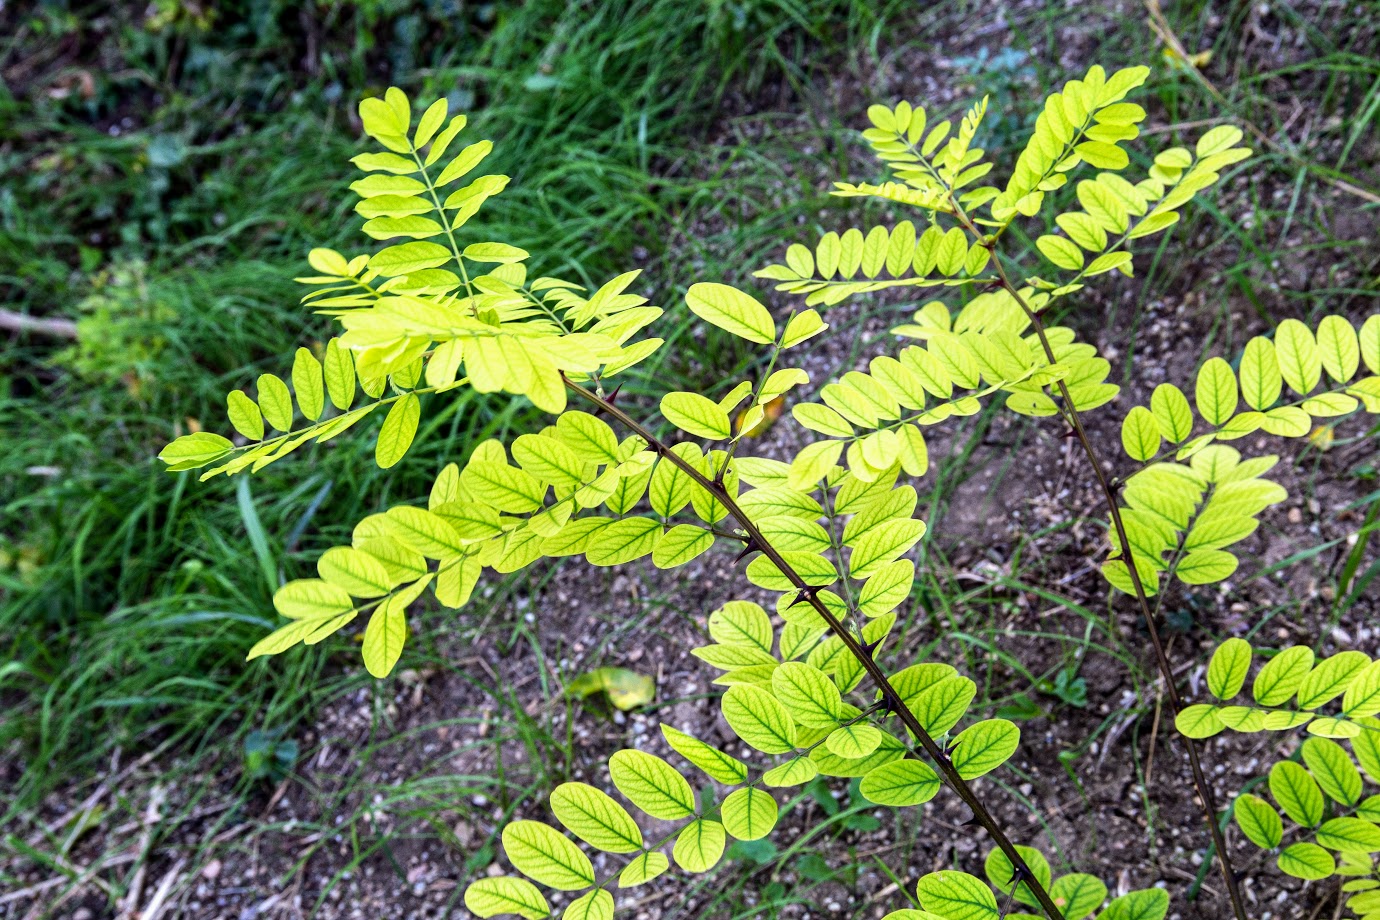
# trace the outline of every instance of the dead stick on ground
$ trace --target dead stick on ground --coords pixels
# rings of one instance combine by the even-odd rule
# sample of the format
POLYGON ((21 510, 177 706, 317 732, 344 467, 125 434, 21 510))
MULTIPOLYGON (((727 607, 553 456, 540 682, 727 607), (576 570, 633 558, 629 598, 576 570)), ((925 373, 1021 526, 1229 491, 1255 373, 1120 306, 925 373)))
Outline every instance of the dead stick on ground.
POLYGON ((0 330, 8 330, 16 332, 27 332, 61 338, 74 339, 78 338, 78 328, 74 321, 62 318, 39 318, 6 309, 0 308, 0 330))

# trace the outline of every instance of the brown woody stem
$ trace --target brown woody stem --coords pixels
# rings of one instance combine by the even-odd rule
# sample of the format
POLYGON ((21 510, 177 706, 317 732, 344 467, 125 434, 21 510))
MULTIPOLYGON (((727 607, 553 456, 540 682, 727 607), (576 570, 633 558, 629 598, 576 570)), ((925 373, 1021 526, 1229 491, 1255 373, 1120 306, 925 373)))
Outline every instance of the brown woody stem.
MULTIPOLYGON (((1140 578, 1117 500, 1065 383, 1061 378, 1057 385, 1068 419, 1093 471, 1104 498, 1148 632, 1158 667, 1164 681, 1172 715, 1177 716, 1182 706, 1172 668, 1140 578)), ((1249 920, 1218 820, 1215 796, 1202 768, 1197 743, 1192 739, 1181 735, 1186 747, 1195 789, 1201 801, 1205 820, 1216 851, 1218 864, 1237 920, 1249 920)), ((993 258, 1005 289, 1028 316, 1050 364, 1055 364, 1055 356, 1039 316, 1011 283, 995 252, 993 258)))
POLYGON ((901 699, 869 648, 859 641, 819 598, 816 593, 769 542, 721 483, 711 480, 625 412, 581 385, 566 379, 567 387, 608 414, 646 442, 649 449, 677 467, 724 506, 748 535, 748 546, 761 551, 795 587, 862 666, 882 694, 882 699, 914 736, 943 775, 946 782, 971 810, 977 823, 985 829, 1038 901, 1050 920, 1061 920, 1063 915, 993 816, 980 801, 937 742, 931 737, 912 710, 901 699))

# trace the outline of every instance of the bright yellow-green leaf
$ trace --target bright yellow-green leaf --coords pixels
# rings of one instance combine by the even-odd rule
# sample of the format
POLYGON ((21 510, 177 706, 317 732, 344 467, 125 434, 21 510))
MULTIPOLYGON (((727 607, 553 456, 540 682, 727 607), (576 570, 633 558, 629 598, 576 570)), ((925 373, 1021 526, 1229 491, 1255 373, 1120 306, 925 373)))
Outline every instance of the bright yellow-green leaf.
POLYGON ((647 883, 664 873, 669 866, 669 861, 663 853, 653 851, 639 855, 624 867, 619 876, 619 885, 623 888, 635 887, 647 883))
POLYGON ((1195 704, 1185 708, 1176 716, 1175 725, 1178 731, 1186 737, 1196 739, 1202 739, 1214 736, 1225 729, 1217 713, 1217 707, 1207 704, 1195 704))
POLYGON ((1233 804, 1233 811, 1236 822, 1248 839, 1263 849, 1272 849, 1278 846, 1282 838, 1283 826, 1278 813, 1265 800, 1250 794, 1241 794, 1233 804))
POLYGON ((1279 869, 1287 875, 1306 880, 1317 880, 1332 876, 1337 866, 1332 856, 1316 844, 1308 842, 1299 842, 1288 847, 1278 856, 1277 863, 1279 869))
POLYGON ((1220 425, 1226 422, 1236 410, 1238 399, 1236 378, 1229 364, 1223 358, 1210 358, 1200 369, 1197 379, 1195 399, 1199 413, 1210 425, 1220 425))
POLYGON ((318 560, 317 569, 322 579, 345 590, 353 597, 366 598, 384 596, 396 583, 382 563, 372 556, 356 548, 343 546, 329 548, 318 560))
POLYGON ((933 769, 921 761, 906 759, 885 764, 870 771, 861 779, 860 792, 867 800, 876 804, 897 807, 903 807, 921 804, 933 798, 941 786, 940 779, 933 769))
POLYGON ((1144 406, 1137 406, 1132 408, 1123 421, 1121 437, 1124 450, 1132 459, 1144 462, 1155 456, 1161 443, 1161 431, 1152 411, 1144 406))
POLYGON ((719 404, 697 393, 673 392, 665 395, 661 402, 661 410, 664 417, 679 428, 695 436, 718 440, 730 438, 732 431, 728 414, 719 404))
POLYGON ((726 841, 725 828, 720 822, 701 818, 693 821, 680 831, 676 839, 673 849, 673 857, 677 865, 688 872, 697 873, 705 872, 717 864, 722 856, 726 841))
POLYGON ((709 323, 743 339, 760 344, 771 344, 775 339, 775 326, 767 309, 749 295, 727 285, 715 283, 697 283, 690 287, 686 295, 686 302, 692 312, 709 323))
POLYGON ((1151 410, 1165 439, 1174 445, 1183 442, 1191 433, 1193 425, 1193 415, 1187 400, 1182 391, 1172 384, 1158 385, 1152 395, 1151 410))
POLYGON ((746 685, 736 685, 729 688, 721 702, 723 714, 729 725, 744 742, 763 753, 778 754, 794 750, 796 742, 796 728, 789 712, 774 696, 758 687, 746 685))
POLYGON ((1291 820, 1306 827, 1316 826, 1321 819, 1325 803, 1323 795, 1316 781, 1304 767, 1292 761, 1281 761, 1274 764, 1269 773, 1269 784, 1272 795, 1291 820))
POLYGON ((994 719, 977 722, 965 729, 952 741, 951 758, 954 766, 964 779, 974 779, 992 771, 1007 761, 1015 752, 1019 744, 1020 730, 1014 723, 1003 719, 994 719))
POLYGON ((747 767, 739 760, 689 735, 662 723, 661 728, 663 736, 675 751, 710 777, 722 783, 733 785, 744 783, 747 777, 747 767))
POLYGON ((584 783, 568 782, 557 786, 550 794, 551 808, 557 819, 578 838, 603 851, 617 853, 635 852, 643 847, 642 834, 636 823, 622 806, 602 791, 584 783))
POLYGON ((576 844, 550 826, 535 821, 519 820, 507 824, 501 833, 504 851, 513 866, 536 882, 561 891, 579 890, 593 884, 595 880, 593 868, 588 858, 576 844))
POLYGON ((721 808, 722 823, 730 835, 741 840, 756 840, 766 836, 774 827, 778 818, 778 805, 770 794, 758 789, 748 787, 739 789, 729 794, 721 808))
POLYGON ((616 752, 609 760, 610 774, 619 791, 640 809, 652 817, 667 820, 677 820, 693 815, 695 808, 695 798, 690 786, 684 777, 663 759, 639 750, 627 749, 616 752))
POLYGON ((292 426, 293 410, 291 394, 286 384, 274 375, 266 374, 260 376, 257 381, 258 403, 264 417, 273 428, 280 431, 290 431, 292 426))
POLYGON ((465 907, 481 919, 506 914, 515 914, 529 920, 542 920, 550 915, 550 908, 547 901, 536 886, 524 879, 512 877, 487 877, 472 882, 466 889, 464 897, 465 907))
POLYGON ((376 462, 380 468, 387 469, 393 466, 405 455, 415 436, 420 417, 420 399, 410 391, 398 399, 390 409, 379 432, 375 453, 376 462))
POLYGON ((562 913, 562 920, 613 920, 615 907, 612 894, 606 890, 598 888, 583 895, 571 902, 562 913))
POLYGON ((1208 691, 1219 699, 1224 701, 1232 699, 1240 692, 1250 668, 1253 652, 1249 643, 1239 638, 1229 638, 1219 646, 1212 656, 1207 673, 1208 691))

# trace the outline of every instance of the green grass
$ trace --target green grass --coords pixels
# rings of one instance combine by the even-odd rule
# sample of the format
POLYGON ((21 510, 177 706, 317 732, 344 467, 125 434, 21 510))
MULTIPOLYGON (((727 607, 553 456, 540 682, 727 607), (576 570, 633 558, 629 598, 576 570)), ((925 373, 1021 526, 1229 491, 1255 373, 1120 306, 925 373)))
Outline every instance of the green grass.
MULTIPOLYGON (((35 61, 32 82, 0 90, 0 173, 17 178, 0 190, 0 305, 19 312, 81 318, 83 349, 65 354, 44 338, 16 337, 0 345, 0 678, 2 781, 14 789, 0 823, 30 840, 34 805, 56 788, 81 799, 118 750, 124 761, 155 751, 170 780, 196 787, 174 822, 228 783, 240 796, 210 828, 209 840, 266 791, 240 774, 250 731, 302 732, 317 712, 367 690, 374 731, 354 761, 312 772, 319 823, 258 826, 257 834, 321 835, 307 853, 349 840, 341 872, 388 853, 392 838, 374 832, 375 809, 453 848, 456 821, 491 822, 471 797, 483 793, 508 812, 537 799, 580 764, 557 688, 543 687, 544 710, 528 716, 513 695, 476 678, 472 688, 499 727, 475 754, 503 765, 498 773, 458 772, 430 758, 401 786, 374 786, 369 766, 400 756, 422 729, 398 731, 384 689, 362 677, 348 642, 246 666, 243 652, 274 623, 269 598, 278 581, 310 572, 317 554, 371 510, 421 494, 438 468, 481 439, 526 428, 529 409, 470 396, 428 407, 427 425, 405 461, 386 475, 374 467, 368 437, 346 437, 236 483, 167 476, 153 455, 188 423, 222 428, 224 392, 283 369, 292 347, 325 338, 329 325, 296 305, 308 247, 354 245, 358 221, 349 209, 350 156, 359 150, 352 102, 395 81, 421 99, 444 94, 498 145, 491 164, 515 181, 482 215, 485 231, 540 254, 538 270, 595 284, 633 266, 647 269, 639 286, 670 307, 691 280, 744 281, 787 243, 887 215, 829 200, 818 177, 873 178, 830 93, 829 67, 867 85, 906 50, 923 54, 960 13, 845 2, 503 4, 456 20, 427 3, 320 3, 315 9, 309 66, 301 27, 260 0, 243 0, 205 32, 186 14, 155 31, 132 5, 99 18, 45 4, 0 44, 0 66, 35 61), (70 68, 38 51, 56 34, 76 37, 122 64, 98 71, 94 97, 55 99, 46 91, 70 68), (760 92, 781 111, 728 122, 719 113, 760 92)), ((1289 123, 1277 87, 1337 119, 1321 121, 1307 148, 1263 151, 1239 177, 1257 213, 1248 225, 1237 207, 1191 209, 1134 284, 1140 300, 1229 291, 1272 317, 1375 308, 1378 260, 1367 236, 1337 232, 1309 198, 1341 181, 1373 189, 1380 66, 1364 24, 1336 31, 1295 23, 1305 41, 1295 61, 1257 71, 1237 20, 1214 27, 1208 3, 1173 10, 1180 39, 1240 69, 1223 106, 1187 75, 1159 67, 1147 94, 1166 123, 1245 117, 1272 137, 1289 123), (1291 251, 1281 227, 1306 230, 1348 272, 1346 281, 1278 291, 1278 261, 1291 251), (1211 260, 1220 279, 1195 272, 1211 260)), ((1108 609, 1049 590, 1038 552, 1075 543, 1059 529, 1032 534, 994 585, 960 579, 942 544, 926 547, 927 576, 900 634, 911 649, 947 622, 940 655, 965 662, 993 706, 1076 707, 1049 689, 1092 657, 1110 660, 1144 687, 1151 673, 1108 609), (1006 628, 1013 592, 1064 611, 1048 631, 1014 633, 1006 628)), ((1085 13, 1055 10, 1015 19, 1016 53, 964 56, 951 79, 1027 109, 993 123, 994 149, 1020 143, 1038 93, 1065 79, 1060 35, 1085 13)), ((460 616, 427 614, 404 666, 466 675, 451 654, 459 641, 551 655, 511 607, 536 595, 549 571, 514 578, 460 616)), ((740 855, 730 882, 699 893, 727 916, 772 916, 784 903, 811 904, 832 875, 801 852, 819 839, 740 855)), ((660 332, 671 343, 625 389, 642 401, 668 387, 698 389, 745 368, 754 358, 736 339, 693 340, 690 323, 667 318, 660 332)), ((941 534, 990 432, 983 416, 937 461, 920 499, 933 532, 941 534)), ((1150 34, 1131 18, 1097 35, 1096 59, 1128 64, 1145 55, 1150 34)), ((839 369, 876 350, 860 320, 900 315, 914 302, 865 304, 839 369)), ((1070 308, 1063 322, 1132 327, 1130 308, 1094 302, 1070 308)), ((867 810, 846 805, 816 831, 845 846, 867 810)), ((1377 575, 1360 550, 1342 568, 1342 585, 1358 591, 1377 575)), ((1239 347, 1244 331, 1222 307, 1211 345, 1239 347)), ((1063 760, 1077 778, 1104 721, 1063 760)), ((652 597, 644 617, 692 615, 670 597, 652 597)), ((470 842, 466 872, 481 871, 494 842, 470 842)), ((62 832, 41 836, 40 855, 67 854, 62 832)), ((1194 128, 1146 139, 1155 146, 1193 136, 1194 128)), ((790 807, 825 808, 819 796, 804 792, 790 807)), ((110 806, 137 821, 140 801, 110 806)), ((1002 463, 1034 441, 1022 436, 1002 463)), ((1374 519, 1376 494, 1358 512, 1374 519)))

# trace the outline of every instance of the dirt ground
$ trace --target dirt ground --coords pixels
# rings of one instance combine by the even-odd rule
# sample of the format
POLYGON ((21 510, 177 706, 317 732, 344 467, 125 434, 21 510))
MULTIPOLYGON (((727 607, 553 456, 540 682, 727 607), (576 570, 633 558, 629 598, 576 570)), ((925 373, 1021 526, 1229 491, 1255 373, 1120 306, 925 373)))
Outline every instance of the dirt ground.
MULTIPOLYGON (((462 888, 496 859, 495 831, 510 817, 544 818, 543 778, 581 779, 607 788, 606 756, 626 745, 666 753, 657 726, 663 722, 725 744, 731 737, 717 714, 712 671, 692 656, 710 611, 733 597, 757 598, 727 553, 715 552, 672 574, 641 566, 605 571, 576 562, 542 570, 477 620, 463 612, 442 632, 437 614, 417 614, 419 630, 435 637, 432 656, 450 666, 419 669, 323 703, 294 776, 241 802, 233 763, 199 800, 158 783, 165 762, 157 756, 113 764, 107 782, 78 798, 54 795, 46 817, 59 828, 83 798, 136 797, 147 820, 114 830, 130 841, 129 853, 153 851, 138 899, 144 915, 201 918, 463 917, 462 888), (656 701, 640 711, 617 715, 562 699, 558 689, 571 675, 606 665, 630 668, 656 678, 656 701)), ((1089 702, 1081 707, 1041 693, 1012 767, 974 783, 1016 841, 1040 846, 1070 868, 1097 874, 1116 892, 1163 882, 1174 895, 1171 918, 1214 920, 1229 914, 1216 870, 1203 872, 1203 821, 1156 682, 1142 623, 1124 596, 1109 597, 1094 564, 1105 551, 1102 508, 1081 452, 1056 425, 997 414, 986 427, 944 426, 930 442, 934 462, 972 450, 934 498, 923 557, 933 586, 903 607, 890 662, 899 668, 934 643, 933 658, 961 663, 993 701, 1030 690, 1011 659, 1042 675, 1060 660, 1077 660, 1089 702), (1069 605, 994 582, 1001 576, 1046 587, 1071 601, 1069 605), (934 591, 953 592, 959 608, 936 602, 934 591)), ((1275 473, 1291 495, 1244 545, 1242 572, 1218 589, 1171 599, 1166 608, 1171 658, 1180 665, 1189 698, 1202 693, 1201 661, 1214 639, 1249 631, 1269 646, 1302 643, 1380 653, 1380 600, 1374 592, 1336 616, 1325 583, 1343 560, 1360 515, 1345 509, 1375 487, 1345 473, 1365 461, 1375 442, 1340 443, 1326 452, 1261 436, 1235 446, 1285 458, 1275 473), (1333 541, 1332 548, 1269 577, 1250 576, 1300 550, 1333 541)), ((800 861, 731 861, 708 880, 678 876, 616 897, 630 917, 728 917, 753 906, 774 883, 800 894, 778 917, 877 917, 908 904, 897 889, 940 867, 980 872, 988 842, 954 795, 944 792, 916 810, 858 809, 868 820, 811 833, 828 808, 808 794, 796 798, 772 838, 779 851, 818 852, 834 870, 854 859, 857 877, 807 878, 800 861)), ((1260 312, 1218 268, 1235 262, 1234 247, 1212 222, 1174 244, 1174 292, 1143 300, 1141 279, 1099 282, 1078 297, 1071 323, 1134 381, 1117 402, 1088 416, 1112 473, 1119 468, 1119 418, 1164 379, 1186 384, 1202 354, 1234 351, 1267 326, 1260 312)), ((1342 256, 1328 247, 1375 237, 1376 213, 1336 186, 1312 182, 1305 191, 1309 212, 1329 215, 1330 238, 1302 219, 1277 232, 1309 257, 1272 266, 1272 277, 1256 288, 1272 321, 1298 314, 1291 292, 1359 286, 1371 279, 1337 277, 1342 256)), ((1003 19, 849 84, 817 86, 817 103, 856 115, 872 100, 873 88, 947 108, 963 89, 951 70, 931 63, 1006 45, 1003 19)), ((892 346, 886 331, 902 317, 883 299, 834 307, 827 318, 841 334, 822 337, 803 359, 814 387, 892 346)), ((1334 916, 1332 890, 1286 879, 1233 831, 1243 890, 1257 919, 1334 916)), ((94 918, 111 915, 98 880, 58 901, 66 877, 53 866, 32 867, 30 893, 0 896, 0 916, 94 918)), ((1223 801, 1287 750, 1278 736, 1228 734, 1205 745, 1206 764, 1223 801)), ((1260 195, 1292 195, 1291 186, 1239 182, 1219 194, 1219 209, 1250 221, 1260 195)), ((769 99, 737 100, 733 131, 781 131, 769 99)), ((1056 65, 1079 71, 1095 41, 1096 22, 1058 38, 1056 65)), ((753 446, 761 455, 788 458, 799 433, 786 419, 753 446)), ((71 850, 72 866, 86 866, 116 850, 94 835, 71 850)), ((1282 66, 1293 46, 1287 33, 1241 67, 1282 66)), ((1358 319, 1371 301, 1338 295, 1329 309, 1358 319)), ((356 666, 349 649, 337 653, 343 668, 356 666)), ((784 313, 792 304, 775 294, 769 302, 784 313)))

